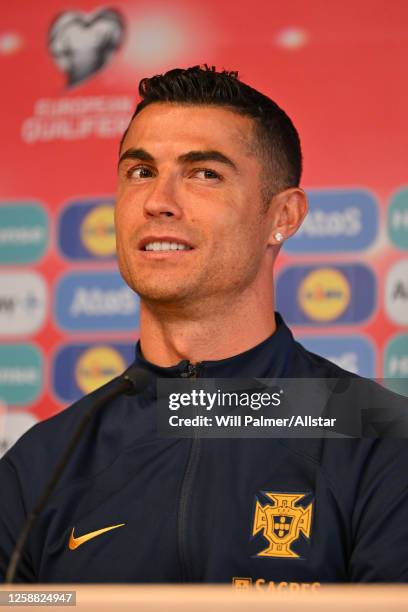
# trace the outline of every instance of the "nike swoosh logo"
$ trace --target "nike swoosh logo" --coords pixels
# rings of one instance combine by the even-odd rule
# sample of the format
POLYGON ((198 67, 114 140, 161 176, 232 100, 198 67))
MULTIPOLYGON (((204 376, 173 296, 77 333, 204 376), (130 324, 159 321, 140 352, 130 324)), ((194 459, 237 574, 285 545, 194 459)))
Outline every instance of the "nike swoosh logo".
POLYGON ((94 531, 88 533, 78 537, 74 537, 74 527, 72 530, 70 537, 68 546, 70 550, 74 550, 80 546, 84 543, 104 533, 117 528, 124 526, 126 524, 122 523, 124 524, 120 524, 107 527, 94 531))

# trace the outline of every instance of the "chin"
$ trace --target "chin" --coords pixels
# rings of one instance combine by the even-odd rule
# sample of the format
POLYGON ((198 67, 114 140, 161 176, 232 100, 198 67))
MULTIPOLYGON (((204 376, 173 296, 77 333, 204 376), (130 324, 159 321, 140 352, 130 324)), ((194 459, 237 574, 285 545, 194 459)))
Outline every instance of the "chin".
POLYGON ((163 304, 179 303, 184 301, 188 296, 189 292, 184 288, 178 288, 173 285, 167 287, 163 285, 148 286, 143 284, 137 283, 130 287, 140 296, 143 301, 154 303, 163 304))

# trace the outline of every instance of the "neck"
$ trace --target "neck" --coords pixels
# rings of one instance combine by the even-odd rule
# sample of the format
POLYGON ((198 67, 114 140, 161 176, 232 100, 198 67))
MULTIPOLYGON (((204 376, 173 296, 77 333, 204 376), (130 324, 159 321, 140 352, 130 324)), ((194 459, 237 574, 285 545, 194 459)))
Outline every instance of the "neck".
POLYGON ((252 290, 249 295, 244 292, 241 296, 220 302, 218 298, 183 305, 153 304, 141 299, 140 338, 142 353, 147 360, 160 366, 167 367, 177 364, 182 360, 187 360, 193 363, 210 360, 219 360, 231 357, 252 348, 273 334, 276 328, 274 313, 274 300, 272 286, 268 285, 268 290, 261 292, 252 290))

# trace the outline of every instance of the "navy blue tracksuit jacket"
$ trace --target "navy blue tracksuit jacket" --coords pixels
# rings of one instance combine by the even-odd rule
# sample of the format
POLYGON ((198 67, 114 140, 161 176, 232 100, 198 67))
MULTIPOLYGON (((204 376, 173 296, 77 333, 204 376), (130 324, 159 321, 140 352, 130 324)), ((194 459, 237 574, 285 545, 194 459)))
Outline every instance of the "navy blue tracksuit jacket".
MULTIPOLYGON (((306 585, 325 582, 402 582, 408 579, 408 440, 390 439, 164 439, 157 436, 152 388, 137 396, 120 396, 103 409, 88 426, 79 446, 27 542, 17 578, 20 582, 150 583, 195 582, 278 585, 285 584, 306 585)), ((4 579, 7 563, 28 511, 33 507, 77 424, 99 394, 100 389, 55 416, 31 428, 0 461, 0 578, 4 579)), ((277 314, 278 329, 270 338, 244 353, 227 359, 198 363, 196 376, 214 378, 243 377, 336 377, 349 375, 332 363, 309 352, 295 342, 289 329, 277 314)), ((135 361, 158 377, 179 376, 192 370, 187 361, 166 369, 145 361, 138 346, 135 361)))

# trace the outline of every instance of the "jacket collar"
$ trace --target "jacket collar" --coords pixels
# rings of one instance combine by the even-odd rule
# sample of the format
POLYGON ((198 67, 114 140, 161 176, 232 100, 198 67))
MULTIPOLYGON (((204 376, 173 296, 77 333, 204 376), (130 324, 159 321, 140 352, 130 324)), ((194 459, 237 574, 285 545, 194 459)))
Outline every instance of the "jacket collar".
MULTIPOLYGON (((244 352, 226 359, 200 362, 196 368, 197 376, 207 378, 254 377, 262 378, 277 377, 288 377, 292 364, 292 357, 294 356, 295 342, 292 334, 279 313, 275 312, 276 329, 274 333, 259 344, 244 352)), ((140 340, 136 346, 136 363, 142 367, 152 372, 159 378, 186 376, 191 366, 187 360, 183 360, 174 366, 166 367, 159 366, 145 359, 141 351, 140 340)))

